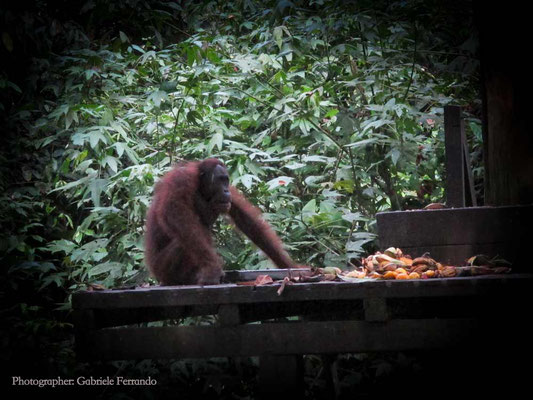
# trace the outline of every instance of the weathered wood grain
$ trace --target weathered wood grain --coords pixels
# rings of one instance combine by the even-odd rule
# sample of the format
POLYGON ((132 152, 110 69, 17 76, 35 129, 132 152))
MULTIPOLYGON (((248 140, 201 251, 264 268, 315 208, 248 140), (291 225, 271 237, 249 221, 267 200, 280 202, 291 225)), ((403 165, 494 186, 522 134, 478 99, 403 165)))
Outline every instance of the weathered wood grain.
POLYGON ((504 258, 513 264, 516 272, 530 272, 527 250, 529 246, 530 229, 533 224, 533 206, 477 207, 446 209, 382 212, 376 215, 380 249, 399 247, 407 254, 416 257, 430 251, 432 257, 439 261, 456 265, 461 265, 467 258, 477 254, 485 254, 491 257, 498 256, 504 258))
POLYGON ((529 290, 533 281, 533 274, 509 274, 507 275, 493 275, 477 277, 465 277, 442 279, 388 281, 380 280, 371 280, 353 283, 349 282, 335 282, 301 283, 286 286, 282 295, 277 294, 280 284, 276 284, 256 287, 225 284, 210 286, 174 286, 156 287, 121 290, 108 290, 88 292, 78 292, 73 295, 73 309, 116 309, 225 304, 240 304, 332 300, 364 299, 370 297, 393 298, 422 297, 471 296, 490 294, 493 290, 529 290))

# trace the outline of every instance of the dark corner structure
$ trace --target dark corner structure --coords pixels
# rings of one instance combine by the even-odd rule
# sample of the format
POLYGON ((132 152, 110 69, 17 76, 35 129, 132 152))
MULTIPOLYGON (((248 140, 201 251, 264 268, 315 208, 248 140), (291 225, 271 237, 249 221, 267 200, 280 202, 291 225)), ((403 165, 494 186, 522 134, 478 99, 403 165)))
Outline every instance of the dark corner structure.
MULTIPOLYGON (((429 385, 439 392, 455 382, 467 389, 483 388, 489 394, 497 384, 513 390, 528 383, 527 368, 520 366, 531 362, 532 327, 530 323, 533 276, 530 272, 530 237, 533 195, 533 158, 526 100, 531 91, 525 87, 526 74, 522 51, 509 51, 509 45, 527 37, 519 32, 530 25, 518 22, 510 29, 499 22, 515 18, 499 4, 474 1, 480 31, 482 72, 484 85, 485 207, 475 207, 475 200, 470 183, 460 111, 456 106, 446 108, 447 186, 448 209, 383 213, 377 216, 381 245, 399 247, 415 257, 428 250, 435 259, 459 264, 467 257, 479 253, 506 258, 514 263, 513 274, 424 280, 300 283, 286 286, 282 294, 278 295, 279 284, 255 287, 238 285, 232 282, 255 279, 257 272, 245 271, 228 273, 229 283, 213 286, 158 287, 76 293, 73 297, 77 355, 84 360, 97 360, 260 356, 260 392, 266 397, 274 393, 299 396, 302 392, 301 354, 324 354, 325 375, 333 397, 339 393, 335 362, 328 356, 341 353, 441 349, 460 349, 465 358, 476 361, 473 375, 457 376, 453 365, 449 375, 436 375, 429 385), (218 315, 216 326, 143 326, 138 323, 209 314, 218 315), (512 360, 522 356, 522 363, 512 360)), ((278 270, 269 273, 274 279, 283 277, 286 271, 278 270)), ((457 358, 457 367, 464 363, 463 358, 457 358)), ((414 391, 418 382, 409 387, 414 391)))
MULTIPOLYGON (((532 204, 488 206, 478 207, 473 186, 473 181, 460 106, 445 106, 446 185, 446 209, 436 209, 383 212, 376 215, 380 248, 399 247, 405 253, 415 257, 429 252, 433 258, 443 263, 453 265, 463 265, 469 257, 479 254, 502 258, 512 263, 515 271, 529 271, 528 263, 529 257, 528 250, 533 220, 533 208, 532 204)), ((513 191, 510 183, 505 191, 513 191)), ((524 199, 531 203, 533 199, 524 199)))
POLYGON ((515 271, 530 271, 528 250, 533 220, 533 137, 530 120, 530 99, 533 88, 531 79, 526 79, 530 72, 527 63, 523 62, 523 46, 519 38, 529 36, 529 26, 524 7, 517 2, 504 5, 499 3, 474 0, 474 18, 478 29, 480 41, 481 89, 483 104, 483 154, 485 175, 484 180, 484 207, 477 207, 460 108, 456 106, 445 106, 446 186, 446 204, 449 209, 379 213, 377 217, 380 247, 398 246, 407 253, 418 255, 428 251, 436 259, 446 263, 461 264, 469 257, 480 253, 504 258, 513 263, 515 271))

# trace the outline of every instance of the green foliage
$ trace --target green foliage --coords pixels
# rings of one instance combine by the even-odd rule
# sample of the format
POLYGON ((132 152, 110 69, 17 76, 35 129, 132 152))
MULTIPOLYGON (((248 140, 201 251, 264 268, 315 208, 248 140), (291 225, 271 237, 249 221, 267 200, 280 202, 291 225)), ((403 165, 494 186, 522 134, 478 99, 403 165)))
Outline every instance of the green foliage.
MULTIPOLYGON (((294 257, 305 264, 344 266, 363 252, 374 238, 374 214, 380 210, 401 209, 442 200, 443 155, 442 106, 454 100, 454 93, 464 93, 469 88, 441 65, 450 62, 450 55, 442 50, 444 43, 427 34, 427 28, 417 21, 394 20, 370 11, 318 2, 325 11, 317 14, 312 7, 297 9, 292 3, 272 8, 248 2, 246 6, 205 4, 191 6, 187 11, 199 19, 191 23, 184 40, 161 48, 151 37, 134 45, 122 30, 113 43, 70 50, 51 60, 45 89, 50 95, 41 108, 30 110, 33 152, 47 159, 23 170, 26 181, 47 191, 43 201, 27 197, 28 202, 9 205, 11 213, 24 215, 26 209, 45 208, 52 226, 64 228, 56 239, 32 235, 39 246, 29 245, 20 235, 35 225, 27 225, 3 247, 32 255, 37 250, 45 264, 55 266, 44 272, 43 286, 52 284, 74 290, 92 283, 114 286, 143 281, 143 222, 154 182, 177 161, 217 156, 228 164, 233 182, 265 211, 265 215, 284 240, 294 257)), ((222 251, 230 268, 257 268, 270 264, 252 247, 232 235, 226 225, 217 226, 222 251)), ((470 59, 466 50, 456 58, 470 59)))
MULTIPOLYGON (((139 284, 148 279, 143 263, 143 226, 154 183, 178 161, 215 156, 227 163, 232 181, 262 210, 296 261, 317 266, 347 266, 364 253, 375 249, 375 214, 380 211, 419 208, 431 202, 443 201, 443 106, 449 103, 463 104, 468 117, 467 132, 473 153, 478 189, 484 172, 480 164, 481 135, 474 82, 476 78, 475 43, 466 24, 450 30, 447 12, 422 2, 339 2, 335 1, 191 2, 181 6, 165 2, 145 3, 131 0, 124 5, 137 10, 134 24, 125 19, 122 6, 100 1, 88 2, 80 14, 94 12, 83 28, 68 21, 60 30, 56 19, 41 38, 26 89, 8 73, 0 73, 1 113, 6 116, 5 130, 12 133, 1 153, 0 217, 5 228, 0 234, 1 258, 5 268, 1 284, 17 304, 17 289, 39 292, 42 307, 25 309, 24 314, 44 311, 44 321, 53 321, 57 312, 70 309, 70 293, 94 284, 109 287, 139 284), (96 15, 106 16, 106 10, 121 17, 110 31, 107 25, 95 26, 96 15), (86 32, 101 32, 100 41, 89 41, 86 32)), ((227 268, 264 268, 272 264, 222 220, 216 226, 216 237, 227 268)), ((18 29, 34 42, 39 18, 18 29)), ((6 51, 17 51, 14 32, 3 35, 6 51)), ((29 324, 43 330, 40 319, 28 317, 29 324)), ((58 324, 46 328, 53 336, 58 324)))

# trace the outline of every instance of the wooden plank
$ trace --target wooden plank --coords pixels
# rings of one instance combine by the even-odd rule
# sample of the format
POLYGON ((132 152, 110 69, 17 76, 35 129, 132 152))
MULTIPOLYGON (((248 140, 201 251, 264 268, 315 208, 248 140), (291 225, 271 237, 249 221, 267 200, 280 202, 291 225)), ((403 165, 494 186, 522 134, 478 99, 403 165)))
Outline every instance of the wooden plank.
POLYGON ((83 309, 79 310, 73 310, 73 319, 75 331, 76 333, 94 329, 99 327, 96 323, 95 314, 94 310, 90 309, 83 309))
MULTIPOLYGON (((260 270, 233 270, 225 271, 224 283, 232 283, 246 281, 253 281, 260 275, 268 275, 274 280, 282 280, 289 275, 289 269, 262 269, 260 270)), ((310 272, 310 268, 295 268, 290 271, 293 277, 299 276, 299 272, 300 273, 310 272)))
POLYGON ((533 225, 533 206, 477 207, 458 209, 424 210, 380 213, 376 215, 380 247, 384 249, 390 247, 399 247, 415 257, 426 251, 430 251, 432 256, 440 261, 454 264, 463 263, 466 258, 478 254, 486 254, 492 257, 499 255, 515 265, 515 271, 529 271, 529 263, 527 252, 522 250, 529 247, 529 227, 533 225), (433 246, 437 251, 430 250, 433 246), (410 249, 416 249, 413 254, 410 249))
POLYGON ((99 329, 105 327, 126 325, 123 315, 127 316, 130 325, 142 322, 176 319, 174 310, 179 310, 179 318, 198 315, 218 314, 218 325, 232 325, 293 316, 297 316, 307 321, 333 321, 362 320, 378 322, 401 318, 458 317, 486 317, 488 312, 492 313, 505 307, 515 308, 515 304, 524 302, 527 296, 524 292, 510 293, 510 290, 491 290, 487 295, 477 296, 417 297, 391 298, 387 299, 377 298, 338 300, 315 300, 298 302, 257 303, 196 306, 135 309, 108 309, 86 310, 94 313, 95 326, 82 329, 99 329))
POLYGON ((206 305, 192 306, 156 307, 117 308, 100 308, 94 310, 94 328, 101 328, 113 326, 117 326, 135 324, 146 322, 158 321, 203 315, 216 314, 218 310, 218 305, 206 305))
POLYGON ((460 106, 449 105, 444 107, 445 135, 446 171, 446 204, 450 207, 465 207, 465 186, 463 145, 464 131, 460 106))
POLYGON ((508 274, 477 277, 395 281, 371 280, 353 283, 347 282, 333 282, 303 283, 286 286, 282 295, 278 295, 279 283, 259 287, 241 286, 232 284, 208 286, 155 287, 126 290, 109 290, 90 292, 78 292, 73 295, 73 308, 78 309, 111 309, 154 307, 169 307, 189 305, 246 304, 266 302, 279 302, 359 299, 370 297, 395 298, 410 297, 468 296, 488 294, 504 290, 527 291, 532 284, 533 274, 508 274))
POLYGON ((323 300, 318 302, 314 301, 280 302, 274 303, 268 302, 237 304, 186 306, 155 307, 141 308, 107 308, 74 310, 82 312, 87 311, 94 313, 94 323, 91 329, 98 329, 107 327, 129 325, 146 322, 157 321, 203 315, 211 315, 218 314, 220 325, 232 325, 289 316, 308 316, 315 317, 321 320, 345 320, 350 319, 355 320, 362 319, 362 300, 323 300))
MULTIPOLYGON (((479 321, 466 318, 464 319, 428 319, 394 320, 381 323, 361 321, 340 321, 255 324, 227 327, 205 326, 184 326, 141 328, 109 328, 90 332, 77 338, 80 358, 88 360, 164 359, 169 358, 194 358, 236 356, 254 356, 296 354, 325 354, 443 348, 464 345, 472 346, 474 338, 481 335, 479 321)), ((489 333, 493 324, 495 328, 502 322, 495 319, 490 321, 489 333)))
MULTIPOLYGON (((489 255, 498 255, 519 267, 515 259, 503 255, 508 253, 510 248, 516 249, 514 251, 519 251, 517 244, 513 245, 508 243, 492 243, 488 244, 449 245, 440 246, 432 245, 402 246, 401 248, 404 253, 412 256, 413 258, 421 256, 428 252, 430 256, 444 265, 466 265, 467 260, 474 255, 482 254, 489 255)), ((514 269, 518 272, 519 268, 514 269)), ((525 267, 524 272, 528 269, 525 267)))
POLYGON ((457 245, 503 243, 522 239, 516 232, 522 232, 524 224, 527 226, 533 222, 533 206, 507 206, 505 207, 474 207, 458 209, 447 209, 385 212, 376 214, 380 246, 384 248, 392 246, 396 247, 434 245, 457 245))

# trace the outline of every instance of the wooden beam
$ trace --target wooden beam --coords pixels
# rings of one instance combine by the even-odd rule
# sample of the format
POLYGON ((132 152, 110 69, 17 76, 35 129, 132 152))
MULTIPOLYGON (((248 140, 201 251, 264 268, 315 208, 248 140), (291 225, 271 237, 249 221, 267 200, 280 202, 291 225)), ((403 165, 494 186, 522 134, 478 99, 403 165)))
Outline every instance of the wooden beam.
POLYGON ((388 312, 387 308, 386 299, 380 298, 370 297, 372 298, 366 298, 363 300, 364 310, 364 320, 371 322, 382 322, 388 320, 388 312))
MULTIPOLYGON (((261 269, 259 270, 233 270, 225 271, 224 283, 232 283, 246 281, 253 281, 260 275, 268 275, 274 280, 282 280, 289 275, 289 269, 261 269)), ((309 273, 310 268, 295 268, 290 271, 293 277, 300 275, 298 273, 309 273)))
MULTIPOLYGON (((112 308, 100 308, 93 310, 89 309, 88 311, 93 311, 94 328, 102 328, 106 327, 136 324, 154 321, 158 321, 203 315, 216 314, 218 311, 218 305, 207 305, 191 306, 159 307, 112 308)), ((76 311, 84 311, 83 310, 74 310, 76 311)))
POLYGON ((438 245, 456 245, 494 243, 510 241, 522 238, 513 236, 514 232, 519 231, 523 223, 529 224, 533 223, 533 206, 507 206, 503 207, 474 207, 458 209, 447 209, 381 212, 376 215, 378 227, 379 240, 382 247, 391 246, 397 247, 429 244, 438 245))
POLYGON ((236 304, 291 302, 302 301, 359 299, 370 297, 392 298, 464 296, 490 294, 501 291, 503 287, 517 291, 530 287, 533 279, 532 274, 510 274, 475 277, 396 281, 370 280, 359 282, 333 282, 301 283, 286 286, 282 295, 278 295, 279 283, 257 287, 243 286, 231 284, 200 287, 196 286, 156 287, 125 290, 109 290, 89 292, 78 292, 73 295, 73 309, 113 309, 159 307, 170 307, 190 305, 236 304))
POLYGON ((427 251, 438 261, 455 264, 463 262, 467 258, 477 254, 486 254, 492 257, 497 255, 506 259, 517 267, 516 271, 520 270, 526 272, 530 271, 526 254, 523 249, 528 248, 528 229, 533 223, 533 206, 474 207, 454 209, 420 210, 404 212, 384 212, 376 214, 380 248, 385 249, 392 246, 401 248, 407 254, 416 257, 427 251), (448 251, 444 246, 451 246, 448 251), (417 249, 413 254, 411 248, 417 249), (434 252, 434 248, 439 251, 434 252))
MULTIPOLYGON (((85 335, 78 337, 77 347, 80 358, 87 360, 106 360, 151 359, 255 356, 299 354, 325 354, 443 348, 467 345, 472 346, 476 337, 482 334, 478 320, 466 319, 429 319, 393 320, 386 322, 338 321, 255 324, 235 326, 183 326, 140 328, 110 328, 89 332, 85 335)), ((497 326, 500 322, 494 318, 490 324, 497 326)))

